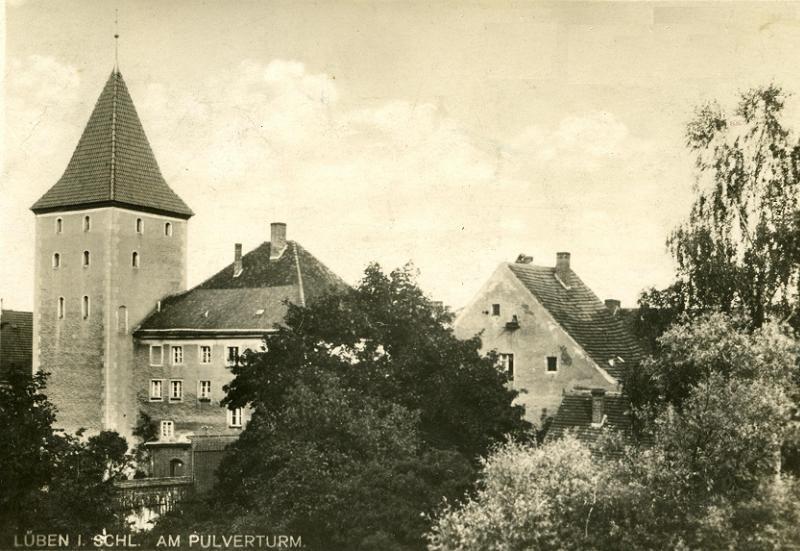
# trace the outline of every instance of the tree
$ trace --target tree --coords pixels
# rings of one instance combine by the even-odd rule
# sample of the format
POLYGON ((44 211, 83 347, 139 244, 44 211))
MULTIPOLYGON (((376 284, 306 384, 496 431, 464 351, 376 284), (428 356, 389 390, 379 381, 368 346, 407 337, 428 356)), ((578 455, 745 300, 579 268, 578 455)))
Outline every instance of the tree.
POLYGON ((668 243, 678 264, 679 278, 683 281, 689 307, 718 308, 725 312, 744 312, 754 327, 759 327, 770 315, 785 319, 794 315, 800 282, 800 199, 798 192, 800 144, 781 120, 786 96, 780 88, 772 85, 750 90, 741 95, 737 108, 731 116, 714 103, 703 106, 687 127, 687 145, 695 153, 698 176, 695 188, 695 199, 689 218, 670 235, 668 243))
MULTIPOLYGON (((220 519, 234 518, 227 526, 237 530, 265 526, 301 536, 307 549, 423 549, 427 520, 420 514, 433 511, 445 496, 453 500, 466 492, 477 473, 479 457, 509 436, 524 438, 530 432, 521 407, 512 405, 516 393, 507 387, 505 377, 495 366, 495 357, 481 357, 479 339, 459 341, 448 326, 453 316, 426 298, 415 282, 410 267, 385 275, 377 265, 369 266, 358 288, 320 298, 306 307, 290 305, 283 326, 269 338, 266 351, 249 355, 234 371, 225 403, 230 407, 253 407, 253 416, 219 470, 220 480, 209 502, 199 505, 204 527, 220 525, 220 519)), ((156 530, 179 526, 198 527, 186 515, 165 518, 156 530)))
POLYGON ((675 324, 659 341, 660 356, 643 364, 643 379, 626 379, 626 386, 643 383, 645 388, 632 395, 640 399, 634 410, 641 413, 645 445, 620 447, 620 435, 608 434, 596 457, 570 437, 537 447, 504 447, 487 460, 476 496, 460 507, 446 507, 436 520, 429 536, 433 550, 521 549, 787 549, 800 541, 800 483, 781 457, 793 437, 797 368, 796 363, 797 341, 773 322, 751 332, 746 323, 718 313, 675 324))

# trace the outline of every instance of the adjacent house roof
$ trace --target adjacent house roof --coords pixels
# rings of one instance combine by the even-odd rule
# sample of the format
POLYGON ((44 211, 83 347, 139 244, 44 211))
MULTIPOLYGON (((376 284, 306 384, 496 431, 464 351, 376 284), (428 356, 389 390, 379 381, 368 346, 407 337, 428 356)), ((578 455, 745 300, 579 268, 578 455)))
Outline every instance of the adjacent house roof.
POLYGON ((161 309, 151 314, 135 332, 138 337, 168 334, 175 335, 242 333, 262 334, 272 330, 283 320, 287 309, 286 301, 302 305, 328 292, 345 289, 347 284, 295 241, 288 241, 285 249, 279 257, 270 259, 271 242, 266 242, 242 257, 242 272, 235 276, 233 262, 196 287, 182 294, 171 296, 161 302, 161 309))
POLYGON ((588 392, 575 392, 564 396, 558 411, 554 417, 547 433, 547 439, 559 438, 569 432, 585 444, 591 447, 595 444, 603 433, 612 430, 619 431, 629 439, 631 435, 631 419, 629 411, 629 401, 624 395, 616 394, 607 394, 602 398, 605 420, 601 426, 597 427, 592 425, 592 395, 588 392))
POLYGON ((642 360, 644 354, 634 337, 629 333, 622 320, 611 312, 571 269, 567 268, 564 284, 556 277, 556 268, 528 264, 510 263, 509 267, 522 284, 532 293, 554 318, 597 364, 615 378, 621 379, 624 374, 626 365, 635 365, 642 360))
POLYGON ((110 76, 99 98, 63 175, 30 209, 36 213, 106 206, 121 206, 186 218, 194 214, 183 201, 166 183, 161 173, 121 73, 115 69, 110 76))
POLYGON ((7 379, 8 373, 13 370, 17 370, 30 373, 32 368, 32 312, 8 310, 1 310, 0 315, 0 381, 7 379))

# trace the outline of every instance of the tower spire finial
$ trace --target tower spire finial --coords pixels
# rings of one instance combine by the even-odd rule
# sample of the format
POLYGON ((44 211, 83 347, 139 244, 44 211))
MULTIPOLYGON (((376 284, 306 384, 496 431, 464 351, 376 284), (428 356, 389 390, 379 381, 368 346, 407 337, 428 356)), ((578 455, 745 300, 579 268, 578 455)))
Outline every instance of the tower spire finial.
POLYGON ((119 37, 118 24, 118 9, 115 9, 115 32, 114 36, 115 40, 115 63, 114 68, 117 73, 119 72, 118 61, 118 41, 119 37))

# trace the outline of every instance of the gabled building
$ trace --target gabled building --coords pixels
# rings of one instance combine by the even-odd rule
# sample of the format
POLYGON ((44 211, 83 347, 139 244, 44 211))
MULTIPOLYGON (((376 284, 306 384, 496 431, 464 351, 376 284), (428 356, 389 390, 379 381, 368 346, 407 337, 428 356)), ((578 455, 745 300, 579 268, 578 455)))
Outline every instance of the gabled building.
POLYGON ((454 323, 455 334, 466 339, 480 333, 483 353, 495 349, 499 355, 502 369, 507 372, 510 385, 521 391, 518 401, 526 407, 526 419, 539 425, 543 418, 554 416, 566 394, 578 389, 602 389, 609 393, 620 393, 626 367, 638 364, 643 354, 638 345, 615 314, 620 305, 618 301, 601 302, 570 267, 570 253, 562 252, 557 254, 555 267, 534 265, 530 257, 521 255, 515 263, 501 263, 472 301, 461 311, 454 323))
POLYGON ((30 374, 32 373, 32 312, 10 310, 4 309, 0 306, 0 384, 8 380, 9 376, 12 372, 30 374))
POLYGON ((233 262, 205 281, 189 291, 164 298, 134 332, 135 368, 136 380, 148 383, 138 387, 137 407, 159 423, 161 442, 187 441, 194 434, 236 435, 246 423, 248 412, 223 410, 219 402, 224 396, 223 386, 233 378, 230 369, 244 352, 262 350, 266 338, 282 322, 289 303, 303 305, 326 293, 346 289, 345 283, 298 243, 286 239, 286 224, 272 223, 271 238, 244 256, 240 244, 235 245, 233 262))

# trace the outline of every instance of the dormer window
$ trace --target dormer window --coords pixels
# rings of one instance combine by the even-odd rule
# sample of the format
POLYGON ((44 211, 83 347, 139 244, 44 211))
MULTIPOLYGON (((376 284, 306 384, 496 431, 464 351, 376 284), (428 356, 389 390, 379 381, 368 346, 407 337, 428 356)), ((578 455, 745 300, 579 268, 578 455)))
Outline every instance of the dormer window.
POLYGON ((90 215, 89 217, 88 215, 84 217, 83 222, 83 231, 85 232, 89 232, 91 228, 91 222, 90 215))
POLYGON ((143 234, 143 221, 141 218, 137 218, 136 221, 135 225, 136 233, 139 234, 143 234))
POLYGON ((56 234, 61 234, 63 231, 63 219, 59 217, 59 218, 56 219, 55 224, 55 230, 56 234))
POLYGON ((88 267, 90 264, 90 252, 88 251, 84 251, 82 257, 82 263, 83 267, 88 267))
POLYGON ((172 236, 173 232, 172 225, 170 222, 166 222, 164 226, 164 232, 165 236, 169 237, 172 236))

